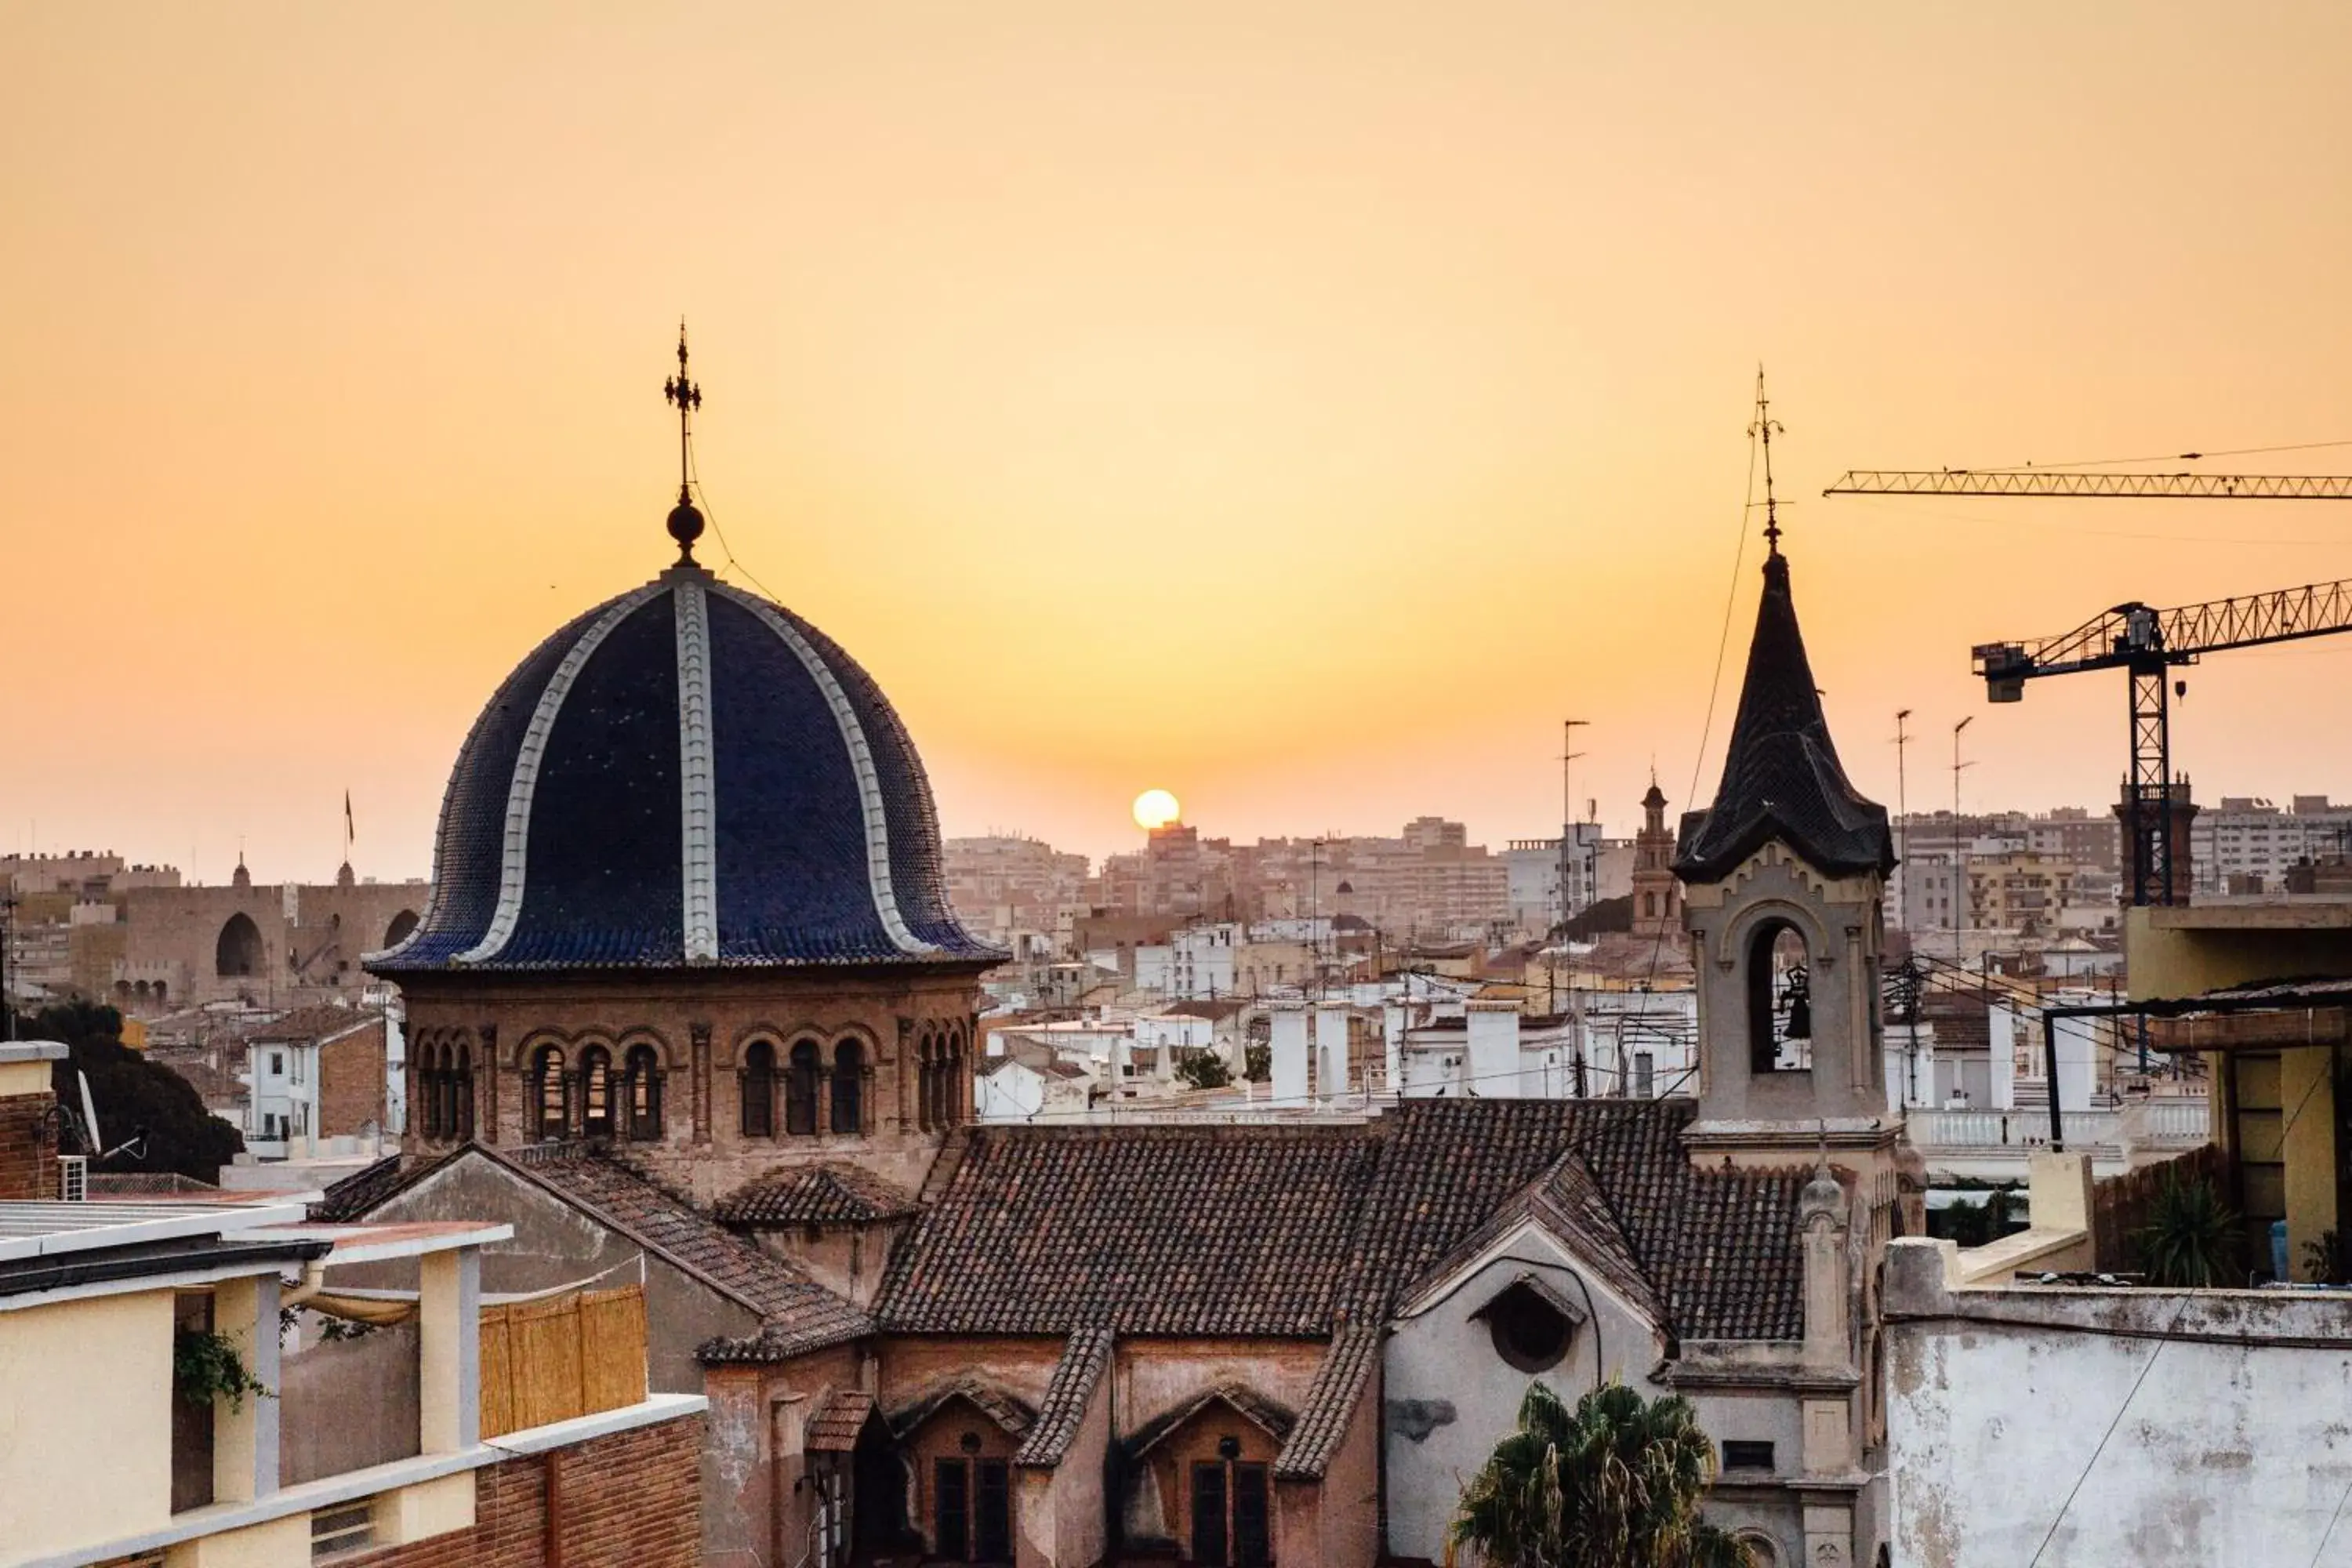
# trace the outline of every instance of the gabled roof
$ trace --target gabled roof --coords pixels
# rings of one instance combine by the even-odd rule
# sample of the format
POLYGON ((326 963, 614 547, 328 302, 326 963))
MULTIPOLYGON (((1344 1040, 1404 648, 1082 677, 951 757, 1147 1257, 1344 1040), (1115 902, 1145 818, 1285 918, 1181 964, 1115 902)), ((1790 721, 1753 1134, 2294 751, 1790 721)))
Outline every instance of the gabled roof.
POLYGON ((1055 1369, 1033 1426, 1014 1458, 1015 1464, 1034 1468, 1058 1466, 1074 1441, 1097 1386, 1110 1364, 1114 1336, 1108 1327, 1093 1324, 1072 1332, 1055 1369))
POLYGON ((893 1433, 902 1438, 914 1432, 948 1403, 960 1399, 971 1404, 1011 1436, 1023 1437, 1034 1427, 1037 1413, 1017 1397, 977 1377, 966 1376, 935 1387, 891 1413, 887 1419, 893 1433))
POLYGON ((1299 1415, 1274 1464, 1278 1479, 1320 1480, 1348 1432, 1349 1420, 1380 1359, 1381 1331, 1371 1325, 1349 1325, 1339 1330, 1318 1367, 1299 1415))
POLYGON ((312 1211, 313 1218, 345 1220, 363 1217, 458 1160, 479 1159, 494 1164, 627 1237, 668 1265, 759 1316, 762 1326, 755 1335, 713 1342, 697 1352, 710 1360, 774 1360, 864 1336, 874 1329, 869 1317, 787 1262, 763 1252, 619 1160, 576 1144, 533 1144, 510 1152, 469 1142, 441 1157, 387 1173, 383 1161, 331 1187, 312 1211))
POLYGON ((1778 837, 1815 868, 1832 876, 1892 871, 1895 862, 1886 811, 1861 795, 1843 773, 1822 709, 1790 595, 1788 559, 1775 552, 1764 563, 1765 582, 1739 704, 1717 795, 1709 810, 1685 814, 1673 869, 1686 883, 1717 881, 1767 842, 1778 837))
POLYGON ((713 1205, 712 1217, 725 1225, 755 1226, 804 1225, 869 1224, 908 1215, 918 1211, 913 1197, 877 1175, 845 1162, 826 1162, 810 1165, 780 1167, 753 1177, 713 1205))
POLYGON ((1696 1110, 1689 1100, 1579 1101, 1410 1099, 1368 1126, 974 1127, 964 1164, 896 1251, 874 1312, 886 1332, 1066 1334, 1103 1324, 1123 1335, 1315 1337, 1385 1321, 1402 1291, 1523 1215, 1538 1217, 1670 1333, 1687 1338, 1790 1340, 1801 1336, 1801 1279, 1795 1203, 1807 1172, 1696 1170, 1679 1138, 1696 1110))
POLYGON ((1239 1383, 1227 1382, 1204 1392, 1144 1424, 1126 1441, 1125 1447, 1129 1459, 1139 1459, 1211 1404, 1222 1403, 1268 1435, 1277 1444, 1285 1443, 1297 1423, 1297 1415, 1286 1406, 1239 1383))

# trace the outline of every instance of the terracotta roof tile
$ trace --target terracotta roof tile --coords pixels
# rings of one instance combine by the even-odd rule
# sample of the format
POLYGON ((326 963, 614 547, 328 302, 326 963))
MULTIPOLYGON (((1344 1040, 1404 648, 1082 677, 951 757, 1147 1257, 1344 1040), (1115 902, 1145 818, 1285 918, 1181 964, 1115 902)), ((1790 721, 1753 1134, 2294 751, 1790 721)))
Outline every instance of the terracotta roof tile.
POLYGON ((1348 1268, 1350 1237, 1375 1166, 1372 1143, 1353 1127, 973 1128, 963 1165, 894 1258, 877 1311, 887 1328, 916 1332, 1066 1334, 1083 1324, 1104 1324, 1124 1334, 1318 1336, 1328 1329, 1333 1290, 1348 1268))
POLYGON ((1211 1403, 1222 1403, 1267 1434, 1277 1444, 1285 1444, 1298 1422, 1296 1412, 1243 1384, 1228 1382, 1202 1393, 1145 1424, 1126 1440, 1125 1450, 1130 1459, 1140 1458, 1211 1403))
POLYGON ((918 1211, 912 1196, 880 1177, 845 1162, 829 1162, 813 1165, 781 1167, 754 1177, 718 1202, 711 1216, 726 1225, 753 1226, 873 1223, 910 1215, 918 1211))
POLYGON ((1053 1468, 1060 1463, 1075 1439, 1095 1390, 1110 1363, 1114 1337, 1108 1327, 1092 1326, 1075 1331, 1068 1340, 1038 1412, 1036 1422, 1014 1457, 1014 1464, 1034 1468, 1053 1468))
POLYGON ((1379 1329, 1366 1325, 1344 1327, 1337 1333, 1317 1373, 1297 1421, 1275 1462, 1275 1474, 1278 1479, 1320 1479, 1347 1433, 1349 1422, 1379 1361, 1382 1335, 1379 1329))
POLYGON ((835 1390, 829 1394, 808 1421, 803 1432, 803 1447, 810 1451, 853 1452, 866 1422, 876 1404, 873 1394, 858 1390, 835 1390))

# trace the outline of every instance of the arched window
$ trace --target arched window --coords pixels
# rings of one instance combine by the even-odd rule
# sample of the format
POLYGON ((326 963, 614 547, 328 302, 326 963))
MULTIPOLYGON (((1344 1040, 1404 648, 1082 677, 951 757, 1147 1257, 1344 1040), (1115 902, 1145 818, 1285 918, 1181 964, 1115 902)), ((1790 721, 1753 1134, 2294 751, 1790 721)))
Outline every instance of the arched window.
POLYGON ((429 1040, 421 1040, 415 1050, 414 1103, 419 1131, 427 1141, 442 1138, 438 1093, 437 1047, 429 1040))
POLYGON ((475 1131, 475 1082, 469 1045, 461 1040, 455 1048, 456 1066, 451 1078, 454 1113, 448 1134, 460 1141, 471 1140, 475 1131))
POLYGON ((216 974, 221 977, 249 977, 262 975, 266 963, 264 944, 258 928, 249 916, 241 912, 232 916, 223 926, 216 940, 215 959, 216 974))
POLYGON ((961 1028, 950 1030, 946 1038, 946 1061, 941 1086, 941 1125, 951 1128, 960 1124, 964 1119, 964 1099, 969 1090, 969 1077, 966 1066, 961 1028))
POLYGON ((930 1035, 926 1031, 919 1036, 917 1053, 919 1065, 918 1077, 917 1111, 919 1130, 927 1132, 934 1129, 933 1113, 934 1108, 933 1089, 936 1074, 932 1059, 933 1047, 930 1035))
POLYGON ((836 1045, 831 1082, 830 1129, 834 1134, 855 1135, 862 1131, 864 1067, 862 1046, 855 1040, 845 1040, 836 1045))
POLYGON ((403 910, 393 918, 386 928, 382 945, 387 950, 395 946, 415 930, 420 919, 414 910, 403 910))
POLYGON ((814 1041, 803 1040, 792 1047, 785 1091, 785 1131, 792 1136, 812 1136, 816 1133, 821 1052, 814 1041))
POLYGON ((1811 1025, 1809 988, 1809 951, 1801 931, 1786 921, 1769 921, 1759 925, 1748 939, 1746 954, 1750 1072, 1810 1071, 1811 1025))
POLYGON ((762 1039, 751 1045, 745 1052, 740 1091, 740 1130, 743 1137, 769 1138, 774 1135, 775 1054, 773 1045, 762 1039))
POLYGON ((583 1054, 580 1071, 582 1089, 583 1135, 590 1138, 611 1138, 614 1126, 611 1054, 603 1046, 590 1046, 583 1054))
POLYGON ((625 1058, 625 1100, 628 1139, 651 1142, 663 1137, 662 1087, 658 1055, 652 1046, 642 1044, 630 1047, 625 1058))
POLYGON ((566 1083, 562 1053, 555 1045, 543 1045, 532 1055, 530 1077, 532 1133, 539 1142, 562 1140, 567 1134, 566 1083))

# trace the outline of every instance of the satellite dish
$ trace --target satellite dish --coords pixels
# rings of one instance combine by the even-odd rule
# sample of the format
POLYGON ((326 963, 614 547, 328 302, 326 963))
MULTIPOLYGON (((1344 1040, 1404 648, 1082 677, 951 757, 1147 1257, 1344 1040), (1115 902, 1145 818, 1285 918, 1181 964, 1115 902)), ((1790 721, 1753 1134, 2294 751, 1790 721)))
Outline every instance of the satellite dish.
POLYGON ((77 1075, 85 1121, 85 1131, 89 1152, 95 1154, 104 1148, 94 1107, 94 1103, 86 1072, 77 1069, 77 1075))

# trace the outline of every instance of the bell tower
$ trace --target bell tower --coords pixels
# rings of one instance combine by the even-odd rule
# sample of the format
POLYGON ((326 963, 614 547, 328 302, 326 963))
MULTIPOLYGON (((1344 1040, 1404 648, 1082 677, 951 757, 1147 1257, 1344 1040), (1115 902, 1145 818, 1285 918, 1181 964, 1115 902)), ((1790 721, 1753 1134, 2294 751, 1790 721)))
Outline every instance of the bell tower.
POLYGON ((1675 834, 1664 823, 1665 798, 1654 775, 1642 803, 1644 814, 1643 825, 1635 837, 1632 891, 1633 900, 1632 931, 1636 937, 1681 941, 1683 932, 1681 889, 1672 868, 1675 842, 1675 834))
POLYGON ((1698 994, 1699 1114, 1685 1134, 1693 1157, 1706 1163, 1809 1164, 1834 1151, 1853 1164, 1891 1173, 1903 1133, 1883 1084, 1879 988, 1885 882, 1895 863, 1886 810, 1861 795, 1843 773, 1809 665, 1776 523, 1768 523, 1764 583, 1738 709, 1713 804, 1684 816, 1672 870, 1681 880, 1698 994))

